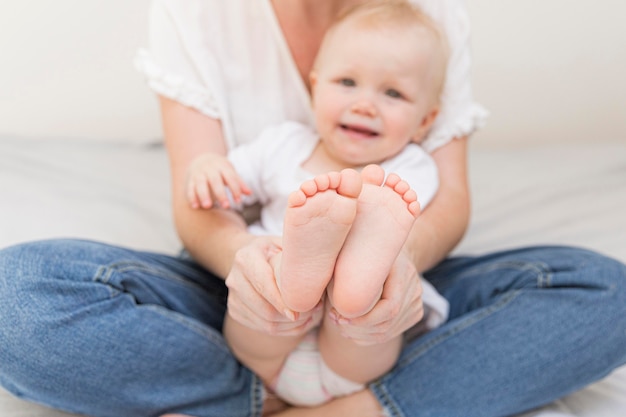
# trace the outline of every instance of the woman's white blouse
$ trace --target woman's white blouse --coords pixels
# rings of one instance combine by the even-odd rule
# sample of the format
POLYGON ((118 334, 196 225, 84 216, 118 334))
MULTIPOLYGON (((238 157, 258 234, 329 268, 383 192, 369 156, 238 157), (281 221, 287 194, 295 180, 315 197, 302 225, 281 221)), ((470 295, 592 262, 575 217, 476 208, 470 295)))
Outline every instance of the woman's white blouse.
MULTIPOLYGON (((136 59, 136 66, 145 76, 150 87, 156 93, 191 107, 208 116, 221 120, 229 148, 254 140, 265 127, 288 120, 296 121, 313 126, 314 121, 310 105, 310 97, 294 62, 275 15, 270 0, 154 0, 150 10, 149 48, 140 50, 136 59)), ((412 0, 443 27, 448 39, 450 54, 446 83, 442 96, 442 111, 422 146, 430 152, 456 137, 468 135, 482 125, 487 112, 473 100, 470 79, 470 28, 464 0, 412 0)))

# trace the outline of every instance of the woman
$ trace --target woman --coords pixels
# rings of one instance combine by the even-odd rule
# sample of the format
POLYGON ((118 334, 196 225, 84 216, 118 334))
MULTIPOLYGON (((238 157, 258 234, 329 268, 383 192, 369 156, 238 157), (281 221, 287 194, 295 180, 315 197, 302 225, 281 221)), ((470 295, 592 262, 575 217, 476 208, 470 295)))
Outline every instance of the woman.
POLYGON ((528 248, 480 257, 443 260, 464 234, 470 213, 466 174, 467 136, 478 126, 483 113, 473 104, 469 87, 468 26, 461 0, 428 0, 416 1, 444 27, 452 50, 442 118, 422 146, 431 151, 440 172, 440 191, 416 223, 403 256, 398 259, 386 285, 382 301, 366 316, 353 322, 336 317, 347 335, 365 344, 388 339, 413 327, 423 316, 418 275, 420 271, 450 301, 450 322, 418 338, 409 336, 397 367, 366 390, 313 409, 284 409, 267 399, 258 379, 234 360, 220 334, 227 296, 229 315, 248 326, 276 334, 303 333, 320 321, 320 310, 301 315, 294 323, 286 318, 266 260, 276 241, 247 235, 244 221, 227 211, 195 211, 187 207, 183 188, 188 162, 207 151, 225 152, 228 147, 254 138, 257 129, 288 118, 308 123, 307 77, 323 33, 339 10, 353 0, 187 0, 156 0, 152 12, 150 55, 144 55, 140 64, 160 99, 165 137, 171 164, 175 221, 181 239, 194 260, 133 251, 92 242, 50 241, 17 246, 0 252, 0 384, 23 398, 91 416, 130 416, 175 413, 202 416, 257 416, 275 411, 284 416, 482 416, 511 415, 548 402, 595 381, 626 361, 625 302, 625 266, 599 255, 572 248, 528 248))
MULTIPOLYGON (((188 74, 191 66, 199 73, 214 71, 209 77, 196 76, 184 78, 206 88, 193 91, 210 96, 218 103, 210 111, 187 100, 187 94, 174 95, 154 75, 149 78, 160 99, 173 177, 174 204, 179 234, 196 260, 226 279, 230 292, 228 311, 235 319, 254 328, 280 334, 304 331, 318 319, 304 315, 295 325, 284 319, 282 304, 269 273, 265 256, 274 243, 245 235, 242 222, 226 213, 193 213, 185 202, 183 186, 188 163, 204 151, 224 151, 224 137, 229 145, 253 139, 262 125, 288 118, 308 122, 308 75, 324 32, 339 10, 356 1, 271 1, 251 5, 245 1, 182 10, 180 6, 165 1, 153 9, 153 58, 166 74, 188 74), (221 25, 195 37, 214 40, 198 47, 212 50, 215 67, 194 57, 195 42, 181 24, 203 14, 222 14, 210 21, 221 25), (237 86, 237 93, 257 104, 247 107, 240 97, 230 99, 237 86), (233 57, 219 49, 225 44, 241 54, 233 57), (169 48, 185 49, 190 57, 175 56, 169 48), (227 71, 245 72, 232 82, 227 71), (164 34, 164 28, 173 26, 181 32, 164 34), (218 230, 211 237, 197 231, 218 230), (174 35, 183 45, 171 46, 174 35), (264 57, 262 61, 254 62, 255 53, 264 57)), ((520 345, 557 348, 557 342, 570 345, 582 328, 559 340, 548 337, 563 319, 545 322, 545 309, 556 310, 565 317, 579 315, 562 290, 546 291, 535 299, 531 289, 544 284, 561 263, 573 268, 572 275, 593 287, 604 284, 583 270, 574 273, 582 257, 605 271, 605 280, 624 280, 623 267, 601 257, 571 249, 534 248, 477 259, 460 259, 444 262, 426 275, 451 302, 451 323, 408 346, 397 371, 371 386, 371 390, 331 403, 312 415, 365 415, 377 412, 382 403, 391 415, 507 415, 546 403, 602 376, 620 361, 603 370, 590 366, 584 378, 571 379, 571 373, 583 358, 571 357, 572 369, 550 379, 529 374, 533 368, 543 369, 562 359, 558 353, 539 360, 527 357, 520 345), (474 349, 495 365, 492 371, 486 364, 479 373, 473 369, 484 361, 468 359, 474 349), (483 343, 488 334, 495 340, 491 345, 483 343), (504 383, 512 375, 516 375, 516 384, 504 383), (459 379, 466 380, 459 388, 459 379)), ((443 116, 423 146, 431 151, 440 172, 441 184, 439 194, 417 221, 405 253, 389 281, 387 303, 382 303, 366 318, 345 324, 345 333, 365 343, 388 339, 413 326, 422 316, 418 273, 434 268, 461 239, 469 218, 469 197, 466 174, 467 136, 479 125, 484 114, 472 101, 469 83, 469 29, 462 1, 416 1, 444 27, 451 47, 450 66, 444 100, 443 116)), ((607 340, 607 353, 612 349, 624 361, 624 349, 614 341, 607 340)), ((617 297, 610 305, 607 317, 619 314, 617 297)), ((582 317, 570 321, 572 327, 586 326, 582 317)), ((563 281, 575 279, 567 273, 563 281)), ((586 308, 596 304, 589 298, 586 308)))

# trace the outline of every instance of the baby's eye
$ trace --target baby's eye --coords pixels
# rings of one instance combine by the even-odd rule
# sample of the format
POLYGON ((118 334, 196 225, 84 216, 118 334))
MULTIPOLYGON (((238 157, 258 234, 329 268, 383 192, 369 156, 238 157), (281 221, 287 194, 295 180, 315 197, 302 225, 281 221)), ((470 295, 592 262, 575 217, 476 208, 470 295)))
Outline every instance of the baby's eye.
POLYGON ((385 94, 392 98, 395 98, 400 99, 404 97, 398 90, 394 89, 389 89, 387 90, 386 90, 385 94))
POLYGON ((351 87, 355 86, 356 84, 354 80, 349 78, 343 78, 339 80, 339 83, 344 86, 351 87))

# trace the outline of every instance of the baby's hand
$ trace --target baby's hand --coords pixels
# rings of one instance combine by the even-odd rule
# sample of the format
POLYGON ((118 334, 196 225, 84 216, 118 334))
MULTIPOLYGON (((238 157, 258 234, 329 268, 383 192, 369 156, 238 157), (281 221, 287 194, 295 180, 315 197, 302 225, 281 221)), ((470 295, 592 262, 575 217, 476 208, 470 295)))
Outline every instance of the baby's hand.
POLYGON ((251 192, 226 157, 215 153, 206 153, 199 156, 192 161, 188 170, 187 179, 187 198, 192 208, 197 209, 199 208, 208 209, 214 206, 214 202, 225 208, 229 208, 230 206, 226 188, 230 189, 234 202, 239 203, 242 195, 249 195, 251 192))

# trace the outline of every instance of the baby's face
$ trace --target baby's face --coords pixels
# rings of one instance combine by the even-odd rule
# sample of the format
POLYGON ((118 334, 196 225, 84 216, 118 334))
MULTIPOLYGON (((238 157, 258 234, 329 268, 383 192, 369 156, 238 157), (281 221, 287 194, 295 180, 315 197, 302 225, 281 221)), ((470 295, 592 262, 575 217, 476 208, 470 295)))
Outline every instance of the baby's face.
POLYGON ((421 42, 419 36, 407 36, 407 30, 361 28, 349 23, 338 26, 323 46, 316 70, 312 76, 313 88, 313 105, 318 130, 324 144, 333 157, 344 161, 347 165, 358 166, 380 162, 399 153, 409 142, 420 139, 423 134, 422 121, 433 108, 433 88, 428 85, 430 47, 428 42, 421 42))

